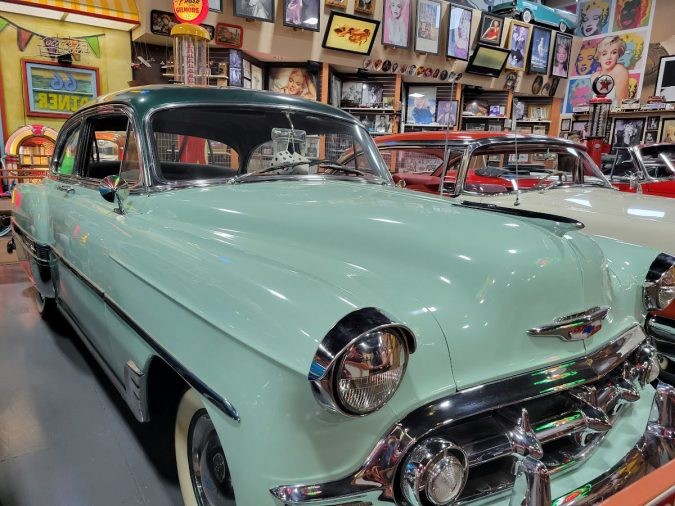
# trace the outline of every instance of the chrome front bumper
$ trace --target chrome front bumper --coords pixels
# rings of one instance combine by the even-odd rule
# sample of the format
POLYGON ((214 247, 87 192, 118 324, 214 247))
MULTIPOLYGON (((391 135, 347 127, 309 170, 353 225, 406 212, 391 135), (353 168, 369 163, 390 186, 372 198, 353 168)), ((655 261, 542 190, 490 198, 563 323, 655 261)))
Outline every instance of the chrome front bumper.
MULTIPOLYGON (((587 483, 551 501, 550 475, 542 463, 531 457, 522 458, 516 467, 516 481, 511 493, 509 505, 546 506, 550 505, 565 506, 595 504, 613 494, 675 458, 675 388, 664 383, 659 383, 656 390, 649 422, 641 438, 622 459, 606 472, 587 483)), ((326 506, 363 506, 394 503, 392 499, 383 497, 384 488, 372 486, 372 481, 363 476, 350 476, 343 479, 324 484, 281 486, 270 491, 280 505, 308 504, 326 506)))

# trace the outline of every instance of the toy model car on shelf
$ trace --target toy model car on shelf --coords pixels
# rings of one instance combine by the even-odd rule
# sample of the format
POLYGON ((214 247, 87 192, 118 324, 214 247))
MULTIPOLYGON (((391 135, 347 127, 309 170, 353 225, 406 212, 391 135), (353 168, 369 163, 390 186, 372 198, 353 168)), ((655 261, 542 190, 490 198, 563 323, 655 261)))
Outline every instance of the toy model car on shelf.
POLYGON ((656 352, 645 335, 643 311, 674 298, 666 281, 675 259, 647 248, 587 237, 573 220, 530 212, 486 212, 396 187, 367 130, 349 114, 316 102, 252 90, 176 87, 137 88, 108 95, 74 114, 60 130, 50 176, 40 184, 18 186, 14 193, 13 226, 23 261, 36 285, 36 299, 43 316, 58 307, 91 349, 140 422, 166 415, 175 421, 175 452, 184 503, 204 506, 239 505, 446 505, 484 498, 503 504, 563 504, 579 486, 592 489, 573 504, 594 504, 675 457, 674 388, 655 381, 659 371, 656 352), (100 159, 96 131, 129 132, 121 161, 100 159), (349 149, 358 156, 342 164, 349 149))
POLYGON ((603 171, 613 185, 622 191, 667 197, 675 197, 675 144, 669 143, 642 145, 623 148, 617 148, 616 154, 609 159, 607 165, 603 164, 603 171))
POLYGON ((564 10, 550 7, 543 5, 540 0, 511 0, 507 2, 500 2, 495 4, 489 8, 490 12, 497 14, 515 17, 519 18, 528 23, 533 22, 550 26, 557 28, 562 32, 568 32, 573 33, 577 26, 577 16, 564 10))

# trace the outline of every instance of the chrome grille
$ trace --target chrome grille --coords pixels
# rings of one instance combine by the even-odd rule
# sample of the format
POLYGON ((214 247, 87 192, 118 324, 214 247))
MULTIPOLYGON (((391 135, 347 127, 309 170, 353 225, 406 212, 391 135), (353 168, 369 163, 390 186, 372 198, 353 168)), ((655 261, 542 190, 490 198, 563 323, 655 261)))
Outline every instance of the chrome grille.
POLYGON ((468 479, 458 503, 465 503, 509 489, 514 483, 513 469, 519 455, 531 454, 543 463, 551 474, 558 473, 587 458, 603 439, 624 407, 640 398, 639 390, 635 385, 645 381, 640 372, 638 350, 625 362, 616 367, 601 379, 566 391, 514 404, 451 424, 428 435, 448 440, 462 447, 467 455, 470 468, 468 479), (524 444, 529 445, 524 451, 520 446, 524 444))

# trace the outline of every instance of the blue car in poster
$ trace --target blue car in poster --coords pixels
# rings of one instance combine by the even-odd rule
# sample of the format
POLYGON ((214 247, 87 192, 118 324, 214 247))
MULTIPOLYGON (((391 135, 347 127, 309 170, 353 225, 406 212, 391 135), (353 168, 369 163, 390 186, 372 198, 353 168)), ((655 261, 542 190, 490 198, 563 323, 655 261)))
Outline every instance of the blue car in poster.
POLYGON ((534 22, 555 27, 556 27, 562 32, 568 32, 573 33, 577 26, 577 15, 563 10, 550 7, 543 5, 540 0, 512 0, 507 2, 497 3, 490 8, 491 12, 508 16, 517 17, 528 23, 534 22))

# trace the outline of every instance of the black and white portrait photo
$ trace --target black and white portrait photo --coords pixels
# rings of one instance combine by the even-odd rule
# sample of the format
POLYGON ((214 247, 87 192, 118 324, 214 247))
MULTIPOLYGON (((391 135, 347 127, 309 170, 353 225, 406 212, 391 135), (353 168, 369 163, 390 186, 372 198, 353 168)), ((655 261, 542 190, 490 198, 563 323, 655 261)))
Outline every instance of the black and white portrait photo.
POLYGON ((637 119, 616 119, 615 122, 612 147, 630 147, 641 143, 645 120, 642 118, 637 119))
POLYGON ((376 115, 375 126, 375 133, 391 133, 391 125, 390 116, 385 114, 380 115, 376 115))
POLYGON ((383 88, 381 84, 364 83, 363 86, 361 102, 360 106, 369 108, 382 107, 382 102, 383 88))
POLYGON ((248 19, 255 19, 268 22, 274 22, 274 0, 234 0, 234 15, 248 19))
POLYGON ((362 97, 363 89, 363 82, 347 82, 343 83, 341 97, 341 107, 351 108, 355 108, 360 107, 362 97))
POLYGON ((320 9, 319 0, 284 0, 284 25, 295 28, 301 28, 313 31, 319 31, 320 17, 320 9))

